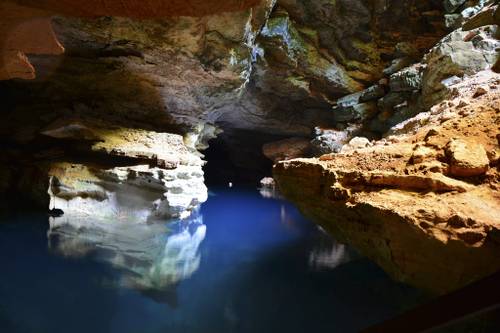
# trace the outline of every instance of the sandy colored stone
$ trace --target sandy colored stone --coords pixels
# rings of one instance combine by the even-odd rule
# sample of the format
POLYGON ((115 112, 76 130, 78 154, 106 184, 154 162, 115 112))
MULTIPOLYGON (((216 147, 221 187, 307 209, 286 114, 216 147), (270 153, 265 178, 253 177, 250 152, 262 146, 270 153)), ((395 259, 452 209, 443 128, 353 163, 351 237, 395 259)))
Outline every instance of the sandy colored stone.
POLYGON ((459 140, 451 140, 447 146, 446 153, 450 159, 450 173, 455 176, 462 177, 478 176, 487 173, 489 166, 489 160, 486 151, 482 145, 473 142, 457 139, 459 140))
POLYGON ((300 209, 340 241, 351 244, 363 254, 373 260, 395 279, 437 293, 444 293, 454 290, 500 269, 500 193, 498 164, 488 169, 487 153, 498 150, 500 92, 496 91, 474 98, 474 93, 479 86, 487 86, 499 79, 499 75, 489 72, 470 78, 460 86, 456 97, 444 102, 452 118, 440 123, 438 114, 419 115, 406 123, 406 133, 402 130, 392 139, 370 147, 346 153, 326 155, 318 159, 299 159, 281 162, 274 167, 274 177, 282 194, 298 205, 300 209), (460 113, 459 100, 467 101, 470 111, 466 114, 460 113), (471 183, 462 177, 464 172, 468 175, 485 174, 471 183))

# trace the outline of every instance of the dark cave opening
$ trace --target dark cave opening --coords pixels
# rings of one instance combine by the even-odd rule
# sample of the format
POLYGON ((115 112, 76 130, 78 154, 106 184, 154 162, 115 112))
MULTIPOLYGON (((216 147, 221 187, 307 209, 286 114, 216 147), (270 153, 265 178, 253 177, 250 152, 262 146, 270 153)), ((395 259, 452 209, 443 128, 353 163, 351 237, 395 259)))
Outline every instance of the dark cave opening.
POLYGON ((259 186, 260 180, 265 177, 270 177, 272 173, 273 162, 263 154, 262 149, 264 144, 284 139, 286 137, 248 130, 244 130, 226 129, 224 133, 217 138, 209 141, 209 148, 203 152, 206 163, 204 167, 205 177, 205 182, 208 187, 215 186, 229 186, 229 183, 239 186, 259 186))

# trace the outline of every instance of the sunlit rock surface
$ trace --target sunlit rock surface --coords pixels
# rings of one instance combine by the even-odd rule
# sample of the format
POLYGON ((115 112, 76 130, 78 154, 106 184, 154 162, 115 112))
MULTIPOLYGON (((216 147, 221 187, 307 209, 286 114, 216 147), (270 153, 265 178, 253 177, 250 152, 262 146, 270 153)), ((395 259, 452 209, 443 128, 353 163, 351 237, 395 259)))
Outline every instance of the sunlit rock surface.
POLYGON ((438 293, 448 292, 493 273, 499 269, 500 240, 498 236, 500 231, 499 161, 500 149, 498 121, 500 110, 500 75, 489 71, 483 71, 451 87, 456 92, 453 97, 435 106, 428 112, 420 114, 394 129, 398 134, 339 154, 328 154, 316 159, 297 159, 278 163, 274 169, 274 176, 282 194, 298 205, 303 212, 314 219, 337 239, 352 244, 364 254, 372 259, 396 279, 438 293))
POLYGON ((186 218, 196 208, 207 199, 207 189, 204 183, 202 166, 203 162, 196 150, 185 146, 180 135, 116 127, 100 127, 100 125, 69 120, 65 122, 57 122, 41 133, 54 139, 72 141, 72 149, 88 156, 86 164, 67 161, 50 163, 48 173, 50 179, 48 192, 51 196, 50 209, 61 209, 69 219, 84 220, 90 217, 105 220, 130 220, 142 223, 161 218, 186 218))
POLYGON ((59 255, 76 258, 88 256, 111 266, 120 272, 117 283, 146 293, 154 298, 158 298, 170 288, 174 288, 177 283, 191 276, 199 267, 201 258, 198 250, 206 235, 206 227, 203 223, 203 217, 196 213, 187 220, 148 224, 136 220, 112 219, 103 220, 97 215, 90 215, 83 219, 76 219, 70 215, 50 219, 50 228, 48 232, 48 243, 50 250, 59 255))
MULTIPOLYGON (((387 77, 379 81, 385 94, 371 94, 371 88, 338 99, 336 110, 353 119, 363 119, 364 128, 348 144, 316 159, 299 159, 280 162, 274 167, 274 176, 282 193, 339 240, 350 243, 377 263, 395 279, 438 293, 450 292, 497 271, 500 267, 497 260, 500 250, 498 217, 500 213, 498 165, 500 155, 498 118, 500 102, 499 89, 500 77, 497 73, 499 8, 497 2, 474 1, 464 5, 469 11, 453 32, 444 37, 421 59, 397 59, 383 71, 387 77), (384 134, 382 140, 372 140, 367 129, 384 134), (367 101, 376 101, 376 108, 368 112, 367 101)), ((447 8, 448 13, 465 8, 447 8)))

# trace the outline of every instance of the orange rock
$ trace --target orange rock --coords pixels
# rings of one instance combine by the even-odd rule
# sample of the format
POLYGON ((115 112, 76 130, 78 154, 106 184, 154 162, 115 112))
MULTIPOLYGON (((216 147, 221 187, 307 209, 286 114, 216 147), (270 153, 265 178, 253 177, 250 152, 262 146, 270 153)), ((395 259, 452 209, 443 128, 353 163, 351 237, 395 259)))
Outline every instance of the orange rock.
POLYGON ((472 77, 469 86, 464 85, 455 101, 449 101, 447 110, 452 116, 451 120, 439 124, 439 113, 424 120, 415 116, 415 127, 373 146, 346 153, 325 155, 318 159, 299 159, 281 162, 274 167, 274 177, 281 193, 338 240, 352 245, 375 262, 395 279, 437 293, 446 293, 500 270, 500 240, 500 172, 494 162, 490 168, 486 152, 498 151, 498 106, 500 102, 500 91, 491 92, 470 100, 471 114, 461 116, 458 100, 471 96, 477 85, 488 85, 497 80, 499 75, 491 73, 492 77, 486 82, 476 84, 472 77), (467 178, 459 180, 452 178, 486 174, 470 183, 467 178))
POLYGON ((447 146, 446 153, 450 160, 450 172, 453 176, 464 177, 477 176, 485 174, 488 170, 489 166, 489 160, 486 151, 482 145, 476 143, 464 141, 465 140, 451 140, 447 146))

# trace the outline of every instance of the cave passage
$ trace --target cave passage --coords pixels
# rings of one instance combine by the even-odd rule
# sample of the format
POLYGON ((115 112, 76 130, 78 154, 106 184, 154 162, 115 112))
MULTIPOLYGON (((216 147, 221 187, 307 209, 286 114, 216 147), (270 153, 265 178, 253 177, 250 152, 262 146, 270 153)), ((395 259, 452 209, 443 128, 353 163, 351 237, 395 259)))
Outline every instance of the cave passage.
POLYGON ((490 274, 500 271, 500 135, 499 131, 500 79, 500 0, 64 0, 0 0, 0 333, 226 333, 419 332, 438 326, 437 333, 499 333, 498 312, 482 312, 500 304, 490 274))
POLYGON ((205 179, 207 186, 228 186, 230 182, 231 184, 250 187, 255 187, 262 178, 271 176, 272 172, 272 161, 265 157, 262 152, 262 145, 273 140, 273 136, 266 136, 260 133, 253 132, 249 132, 244 135, 233 136, 228 138, 223 136, 209 141, 209 148, 203 152, 207 163, 204 167, 205 179))

